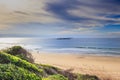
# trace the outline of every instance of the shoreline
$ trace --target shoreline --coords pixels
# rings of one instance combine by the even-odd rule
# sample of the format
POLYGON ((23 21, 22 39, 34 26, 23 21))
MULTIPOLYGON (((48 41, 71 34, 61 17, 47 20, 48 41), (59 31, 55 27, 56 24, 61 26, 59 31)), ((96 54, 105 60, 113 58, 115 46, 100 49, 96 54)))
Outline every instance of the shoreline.
POLYGON ((101 54, 100 52, 98 53, 99 52, 95 53, 90 52, 92 53, 80 52, 68 52, 64 51, 66 52, 53 51, 41 51, 36 49, 32 50, 33 49, 28 49, 28 52, 32 53, 36 53, 41 54, 41 53, 44 54, 48 53, 46 54, 54 54, 63 55, 61 54, 66 55, 72 55, 83 56, 87 56, 100 57, 108 57, 115 58, 113 57, 120 58, 120 55, 108 54, 101 54))
POLYGON ((36 63, 43 64, 45 64, 55 66, 62 69, 66 70, 70 70, 71 72, 76 73, 89 74, 96 75, 101 78, 103 79, 107 77, 110 78, 110 77, 114 79, 115 80, 119 80, 120 78, 120 70, 119 65, 120 67, 120 57, 105 56, 101 56, 85 55, 73 54, 75 55, 71 54, 66 54, 50 53, 37 53, 33 52, 32 54, 34 58, 36 63))

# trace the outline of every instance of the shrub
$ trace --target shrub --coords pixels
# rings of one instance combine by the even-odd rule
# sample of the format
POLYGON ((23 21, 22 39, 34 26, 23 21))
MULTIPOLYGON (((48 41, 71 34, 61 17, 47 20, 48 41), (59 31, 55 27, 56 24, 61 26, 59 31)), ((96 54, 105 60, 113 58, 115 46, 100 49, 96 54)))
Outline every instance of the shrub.
POLYGON ((18 57, 25 60, 30 62, 33 63, 34 61, 34 60, 31 54, 26 50, 20 46, 13 46, 13 47, 3 50, 3 51, 7 53, 18 57))
POLYGON ((62 70, 60 69, 59 68, 48 65, 38 64, 35 65, 38 66, 39 69, 43 69, 44 71, 44 76, 52 75, 56 74, 60 74, 58 73, 62 70))
POLYGON ((26 50, 19 46, 13 46, 15 47, 9 48, 7 49, 2 51, 1 53, 0 51, 0 80, 41 80, 41 75, 42 77, 44 76, 45 78, 42 78, 42 80, 99 80, 96 76, 86 75, 75 74, 70 72, 71 70, 72 69, 65 70, 65 71, 55 67, 47 65, 37 64, 33 63, 34 60, 33 59, 30 53, 29 54, 26 50))
POLYGON ((96 76, 86 75, 80 75, 79 73, 77 80, 99 80, 96 76))
POLYGON ((0 63, 5 64, 9 64, 9 63, 13 64, 22 68, 24 68, 28 70, 37 74, 41 74, 39 75, 43 74, 43 70, 38 68, 37 66, 33 64, 19 58, 15 56, 13 56, 9 54, 2 52, 0 52, 0 63))
POLYGON ((12 64, 0 64, 0 80, 41 80, 41 77, 36 75, 36 74, 29 72, 31 71, 26 70, 23 68, 18 67, 12 64))
MULTIPOLYGON (((70 73, 71 69, 65 70, 59 69, 59 68, 48 65, 38 64, 36 64, 39 68, 44 70, 45 76, 46 77, 50 75, 60 74, 68 78, 68 80, 99 80, 96 76, 86 75, 76 74, 71 72, 70 73)), ((45 80, 48 80, 48 78, 45 78, 45 80)))
POLYGON ((63 76, 59 74, 55 74, 57 75, 53 75, 46 77, 48 78, 44 78, 41 80, 69 80, 63 76))

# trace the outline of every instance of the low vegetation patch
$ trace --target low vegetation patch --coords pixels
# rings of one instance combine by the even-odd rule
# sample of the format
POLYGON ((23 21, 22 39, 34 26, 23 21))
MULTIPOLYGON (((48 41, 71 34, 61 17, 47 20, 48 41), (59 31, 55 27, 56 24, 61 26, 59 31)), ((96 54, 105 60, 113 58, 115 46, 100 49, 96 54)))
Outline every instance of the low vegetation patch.
POLYGON ((14 46, 10 48, 8 48, 3 50, 3 52, 5 52, 12 55, 16 56, 29 62, 34 63, 34 60, 31 54, 32 53, 30 53, 26 50, 20 46, 14 46))
MULTIPOLYGON (((67 80, 99 80, 96 76, 92 75, 94 76, 90 75, 86 75, 76 74, 69 71, 71 70, 65 70, 65 71, 56 67, 51 66, 49 65, 37 64, 37 65, 39 68, 44 70, 44 76, 46 76, 46 77, 50 75, 54 75, 54 77, 57 73, 58 74, 62 75, 62 76, 67 78, 67 80)), ((43 79, 45 80, 52 80, 48 78, 50 77, 46 78, 43 79)), ((55 80, 57 80, 56 78, 55 80)), ((59 76, 60 75, 58 75, 58 76, 59 76)), ((54 79, 53 78, 53 80, 54 80, 54 79)), ((63 78, 63 80, 64 80, 64 79, 63 78)))
POLYGON ((36 74, 29 71, 23 68, 21 68, 12 64, 0 64, 0 80, 41 80, 41 77, 36 75, 36 74))
POLYGON ((99 80, 96 76, 88 75, 82 75, 78 74, 77 80, 99 80))
POLYGON ((34 60, 31 54, 21 47, 19 46, 14 46, 11 48, 5 49, 1 51, 0 52, 0 80, 100 80, 95 76, 88 75, 84 75, 76 74, 72 73, 68 70, 65 71, 56 67, 50 66, 51 65, 36 64, 35 65, 34 60))
POLYGON ((0 52, 0 63, 5 64, 9 64, 10 63, 15 65, 26 69, 32 72, 35 72, 37 74, 41 74, 44 72, 40 69, 37 68, 39 67, 37 67, 33 64, 21 59, 20 58, 6 53, 2 52, 0 52))
POLYGON ((48 78, 44 78, 41 80, 69 80, 62 75, 58 74, 57 75, 53 75, 46 77, 48 78))

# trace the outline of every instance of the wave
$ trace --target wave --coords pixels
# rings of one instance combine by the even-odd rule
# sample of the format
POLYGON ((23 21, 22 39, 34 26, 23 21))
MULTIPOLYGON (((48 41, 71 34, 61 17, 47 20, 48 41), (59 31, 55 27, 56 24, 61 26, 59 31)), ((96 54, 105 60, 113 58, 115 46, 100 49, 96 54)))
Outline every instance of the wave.
POLYGON ((107 48, 95 47, 76 47, 74 48, 79 48, 92 49, 105 49, 112 50, 110 49, 115 50, 120 50, 120 48, 107 48))

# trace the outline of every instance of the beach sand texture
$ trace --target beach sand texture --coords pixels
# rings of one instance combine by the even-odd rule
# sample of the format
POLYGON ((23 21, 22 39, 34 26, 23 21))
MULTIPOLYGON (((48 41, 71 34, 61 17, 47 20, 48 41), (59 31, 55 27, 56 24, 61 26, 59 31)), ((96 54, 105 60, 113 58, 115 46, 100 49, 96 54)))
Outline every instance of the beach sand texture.
POLYGON ((74 54, 76 55, 72 54, 65 54, 49 53, 32 53, 32 54, 34 58, 36 63, 45 64, 52 65, 60 68, 66 70, 70 70, 72 72, 77 73, 88 74, 92 75, 96 75, 102 79, 104 80, 108 79, 113 80, 120 80, 120 57, 110 57, 98 56, 94 56, 80 55, 74 54))

